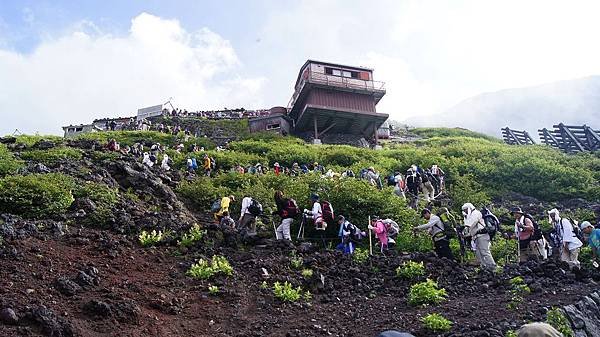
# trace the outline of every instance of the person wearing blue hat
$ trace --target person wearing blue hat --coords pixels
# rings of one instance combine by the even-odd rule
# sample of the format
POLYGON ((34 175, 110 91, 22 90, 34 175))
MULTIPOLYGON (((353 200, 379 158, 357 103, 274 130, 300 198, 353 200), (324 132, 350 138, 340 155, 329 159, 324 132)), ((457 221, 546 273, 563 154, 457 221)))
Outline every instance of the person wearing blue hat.
POLYGON ((385 331, 379 334, 377 337, 415 337, 415 336, 409 333, 396 331, 397 330, 387 330, 389 331, 385 331))

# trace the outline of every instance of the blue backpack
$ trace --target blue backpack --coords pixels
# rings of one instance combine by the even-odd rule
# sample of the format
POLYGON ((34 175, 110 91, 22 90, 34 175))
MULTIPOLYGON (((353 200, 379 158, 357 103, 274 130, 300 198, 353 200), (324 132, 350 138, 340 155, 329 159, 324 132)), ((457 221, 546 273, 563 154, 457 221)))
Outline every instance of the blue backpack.
POLYGON ((221 208, 221 201, 222 200, 218 199, 214 201, 211 206, 211 212, 215 213, 219 211, 221 208))

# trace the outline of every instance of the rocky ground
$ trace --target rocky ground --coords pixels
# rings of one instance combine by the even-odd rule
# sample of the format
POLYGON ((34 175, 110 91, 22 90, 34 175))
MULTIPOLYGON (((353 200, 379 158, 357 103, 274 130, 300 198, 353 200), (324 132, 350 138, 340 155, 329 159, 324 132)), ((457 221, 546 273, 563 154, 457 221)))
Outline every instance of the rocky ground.
MULTIPOLYGON (((69 213, 48 219, 33 221, 6 214, 0 215, 0 232, 4 238, 0 246, 0 336, 321 336, 375 336, 378 332, 390 328, 409 331, 418 336, 435 335, 423 329, 420 319, 431 312, 440 313, 455 323, 448 336, 504 336, 505 332, 529 321, 542 320, 549 307, 571 305, 599 288, 600 273, 588 270, 578 278, 564 266, 549 261, 541 265, 508 266, 500 273, 481 272, 476 268, 438 260, 431 255, 416 255, 397 253, 375 257, 362 265, 337 252, 317 250, 306 244, 289 245, 266 238, 270 232, 261 233, 257 240, 242 242, 238 237, 223 235, 206 215, 193 212, 172 192, 178 181, 186 178, 179 173, 151 170, 131 159, 123 158, 114 161, 94 162, 87 155, 79 162, 61 162, 48 168, 29 163, 29 172, 62 172, 82 179, 101 183, 140 195, 139 200, 121 200, 112 208, 112 217, 103 228, 81 225, 81 221, 94 207, 87 199, 76 199, 69 213), (438 305, 423 307, 409 306, 406 299, 411 282, 395 277, 395 269, 406 260, 424 261, 429 276, 448 292, 448 300, 438 305), (179 248, 174 238, 150 249, 141 247, 136 236, 141 228, 169 228, 176 234, 188 229, 195 222, 209 230, 203 240, 188 248, 179 248), (214 255, 225 255, 235 271, 231 277, 218 276, 208 281, 197 280, 185 275, 191 264, 201 258, 209 258, 214 255), (275 281, 287 281, 313 293, 311 302, 284 303, 274 297, 272 290, 261 287, 264 280, 271 287, 275 281), (521 275, 532 291, 514 311, 507 308, 511 300, 509 279, 521 275), (292 252, 303 259, 302 267, 314 270, 312 277, 306 278, 290 264, 292 252), (221 291, 216 295, 209 295, 208 285, 217 285, 221 291)), ((92 148, 94 144, 71 144, 83 148, 92 148)))

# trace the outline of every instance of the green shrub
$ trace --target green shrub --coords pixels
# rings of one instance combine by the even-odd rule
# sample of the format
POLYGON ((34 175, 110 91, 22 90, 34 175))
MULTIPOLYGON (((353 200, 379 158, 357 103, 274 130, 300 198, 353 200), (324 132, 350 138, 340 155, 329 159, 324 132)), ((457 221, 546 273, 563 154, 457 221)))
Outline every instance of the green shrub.
POLYGON ((396 269, 396 273, 397 277, 404 278, 402 279, 412 280, 416 279, 425 275, 425 270, 423 262, 408 261, 404 263, 396 269))
POLYGON ((428 278, 425 282, 418 283, 412 286, 411 286, 408 297, 408 303, 411 305, 421 305, 436 304, 440 303, 446 299, 447 295, 445 289, 438 289, 438 286, 436 282, 428 278))
POLYGON ((509 293, 511 300, 506 307, 511 310, 518 310, 519 306, 523 301, 523 296, 530 294, 531 290, 524 281, 522 277, 518 276, 509 280, 510 290, 509 288, 509 293))
POLYGON ((74 184, 72 179, 68 176, 56 173, 49 174, 33 174, 25 176, 10 176, 0 179, 0 213, 9 213, 18 215, 28 218, 38 218, 46 216, 50 216, 64 213, 74 200, 72 193, 72 189, 74 184))
POLYGON ((118 203, 118 190, 99 183, 86 181, 78 184, 74 187, 73 194, 75 198, 80 198, 87 197, 96 205, 96 209, 85 219, 85 223, 92 226, 101 228, 105 226, 113 214, 112 208, 118 203))
POLYGON ((273 288, 273 292, 276 298, 280 299, 281 301, 288 302, 295 302, 299 300, 302 296, 302 291, 301 287, 293 288, 291 284, 287 281, 282 284, 278 282, 275 282, 273 288))
POLYGON ((192 245, 196 242, 201 241, 204 236, 205 234, 206 236, 206 230, 201 230, 200 226, 198 224, 194 224, 189 230, 188 233, 184 233, 181 239, 177 244, 183 247, 188 247, 192 245))
POLYGON ((360 248, 356 248, 353 253, 352 256, 352 260, 357 263, 359 264, 363 264, 367 262, 370 256, 369 251, 368 249, 360 248))
POLYGON ((513 330, 508 330, 505 335, 505 337, 518 337, 516 332, 513 330))
POLYGON ((210 264, 206 259, 201 259, 196 263, 192 265, 186 274, 194 278, 203 279, 208 279, 215 275, 220 274, 227 276, 231 276, 233 272, 233 269, 225 257, 219 256, 213 256, 210 264))
POLYGON ((101 132, 93 132, 80 135, 76 138, 87 140, 95 140, 104 145, 108 143, 110 139, 115 139, 122 147, 127 145, 131 146, 137 142, 143 144, 149 142, 154 143, 158 143, 172 147, 179 143, 178 137, 174 135, 166 133, 162 133, 157 131, 105 131, 101 132))
POLYGON ((78 149, 67 147, 55 147, 50 149, 44 150, 29 150, 21 152, 20 157, 25 160, 33 161, 42 163, 46 165, 53 165, 60 161, 69 159, 74 160, 80 160, 82 157, 82 151, 78 149))
POLYGON ((302 257, 297 256, 294 254, 293 254, 290 259, 290 266, 294 269, 298 270, 302 268, 303 264, 303 260, 302 257))
POLYGON ((20 135, 16 137, 16 143, 25 145, 28 148, 41 141, 50 141, 55 143, 59 145, 64 143, 65 139, 59 136, 45 135, 20 135))
POLYGON ((439 137, 443 138, 454 137, 460 137, 479 138, 489 140, 489 141, 500 142, 500 139, 480 133, 474 132, 467 129, 459 128, 417 128, 409 130, 413 133, 418 135, 422 137, 429 138, 439 137))
POLYGON ((4 144, 0 144, 0 177, 10 174, 15 174, 20 167, 22 167, 22 162, 16 159, 12 153, 7 148, 4 144))
POLYGON ((553 308, 548 311, 547 315, 546 322, 562 333, 564 337, 573 337, 574 333, 569 322, 561 308, 553 308))
POLYGON ((313 274, 313 270, 311 269, 303 269, 301 273, 302 275, 305 279, 309 279, 312 278, 313 274))
POLYGON ((212 295, 217 295, 220 291, 218 287, 219 286, 210 285, 208 288, 209 294, 212 295))
POLYGON ((153 230, 152 232, 148 232, 144 230, 139 234, 138 238, 142 246, 147 247, 155 245, 162 241, 164 237, 164 234, 160 231, 153 230))
POLYGON ((434 313, 426 316, 421 320, 425 328, 433 332, 445 332, 449 331, 452 327, 453 323, 441 315, 436 313, 434 313))

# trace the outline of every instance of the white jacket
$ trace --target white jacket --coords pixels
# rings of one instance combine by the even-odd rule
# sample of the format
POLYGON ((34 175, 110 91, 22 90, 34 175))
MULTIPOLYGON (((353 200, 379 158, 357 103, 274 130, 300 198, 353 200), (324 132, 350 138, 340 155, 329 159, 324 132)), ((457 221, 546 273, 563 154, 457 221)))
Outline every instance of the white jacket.
POLYGON ((484 228, 483 219, 482 213, 478 209, 473 209, 470 213, 464 220, 464 224, 468 231, 468 235, 475 239, 478 234, 478 232, 484 228))
POLYGON ((568 250, 573 250, 579 248, 584 244, 580 241, 577 237, 573 231, 573 227, 571 223, 568 219, 561 218, 556 226, 556 231, 562 243, 567 243, 568 250))

